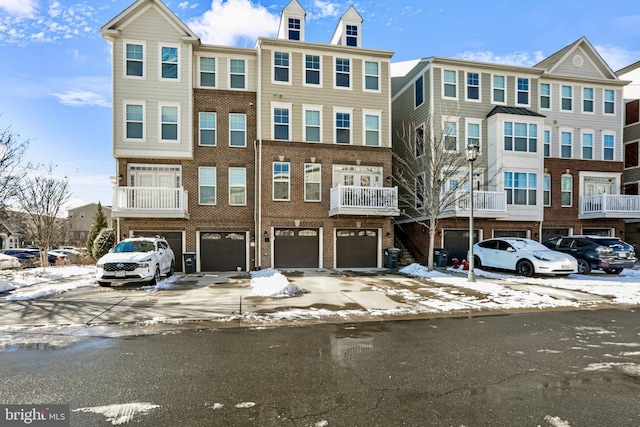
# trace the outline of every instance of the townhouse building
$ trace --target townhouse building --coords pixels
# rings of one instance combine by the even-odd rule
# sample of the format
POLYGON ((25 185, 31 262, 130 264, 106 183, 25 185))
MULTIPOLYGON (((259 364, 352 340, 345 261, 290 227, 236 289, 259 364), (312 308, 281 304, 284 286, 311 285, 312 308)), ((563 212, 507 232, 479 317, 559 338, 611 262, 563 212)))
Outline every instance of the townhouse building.
POLYGON ((118 165, 113 181, 112 215, 118 237, 164 234, 177 256, 176 270, 182 270, 182 253, 195 252, 196 271, 246 270, 270 267, 382 267, 383 248, 393 246, 393 217, 399 214, 396 188, 392 187, 391 168, 390 63, 392 52, 362 47, 362 18, 352 6, 341 16, 329 44, 305 41, 305 9, 295 0, 284 7, 276 37, 259 37, 254 49, 206 44, 160 0, 138 0, 100 29, 111 45, 113 82, 113 154, 118 165))
MULTIPOLYGON (((64 238, 58 243, 73 246, 79 248, 85 248, 87 243, 87 239, 91 230, 93 225, 93 221, 98 209, 98 203, 87 204, 68 209, 67 214, 67 219, 63 225, 63 233, 64 238)), ((107 220, 107 224, 111 224, 111 207, 107 206, 100 206, 107 220)))
MULTIPOLYGON (((416 127, 416 136, 425 128, 430 134, 416 139, 416 144, 436 143, 442 149, 465 155, 467 144, 479 144, 473 181, 466 169, 442 184, 442 191, 461 192, 458 201, 445 209, 438 223, 436 246, 448 249, 451 258, 466 259, 469 242, 469 181, 473 182, 474 204, 474 242, 488 237, 517 236, 543 241, 558 235, 576 234, 623 235, 625 218, 640 217, 639 196, 624 194, 623 129, 624 108, 622 90, 626 82, 618 78, 584 36, 532 67, 504 65, 439 57, 424 58, 407 64, 399 64, 392 78, 392 97, 394 150, 402 150, 402 143, 395 136, 406 124, 416 127), (436 137, 444 134, 444 144, 436 137)), ((404 214, 397 219, 398 235, 408 248, 416 248, 414 255, 420 262, 425 262, 429 249, 424 227, 420 226, 414 204, 400 205, 404 214)), ((425 149, 400 152, 402 156, 424 155, 425 149)))

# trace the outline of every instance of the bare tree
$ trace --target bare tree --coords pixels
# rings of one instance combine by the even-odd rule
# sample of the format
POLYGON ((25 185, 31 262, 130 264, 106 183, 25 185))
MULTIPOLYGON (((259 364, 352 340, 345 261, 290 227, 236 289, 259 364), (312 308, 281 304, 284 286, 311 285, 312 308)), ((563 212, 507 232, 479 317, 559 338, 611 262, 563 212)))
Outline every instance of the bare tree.
POLYGON ((398 142, 394 144, 393 156, 394 160, 394 173, 399 189, 399 202, 405 214, 429 231, 428 269, 433 270, 435 237, 439 221, 446 211, 454 208, 456 204, 465 202, 466 192, 460 190, 468 186, 469 180, 468 162, 465 151, 461 150, 454 131, 445 125, 440 128, 431 128, 432 120, 427 120, 424 124, 404 123, 398 137, 398 142))
POLYGON ((8 127, 0 130, 0 212, 6 209, 8 201, 12 199, 17 194, 19 185, 26 174, 26 167, 22 165, 23 157, 29 144, 29 140, 19 141, 17 136, 8 127))
POLYGON ((52 167, 48 167, 47 175, 26 176, 17 190, 16 202, 20 210, 26 214, 25 223, 27 230, 34 238, 40 249, 41 262, 43 266, 48 265, 48 251, 59 231, 61 215, 65 210, 65 205, 69 200, 71 196, 68 179, 55 178, 52 173, 52 167))

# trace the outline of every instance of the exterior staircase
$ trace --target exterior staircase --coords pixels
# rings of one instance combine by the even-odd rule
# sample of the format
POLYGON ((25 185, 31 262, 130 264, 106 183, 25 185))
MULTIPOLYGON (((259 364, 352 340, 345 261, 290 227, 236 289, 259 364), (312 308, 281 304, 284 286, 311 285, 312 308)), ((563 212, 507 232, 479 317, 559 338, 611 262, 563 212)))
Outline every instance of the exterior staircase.
POLYGON ((415 260, 409 251, 405 246, 400 240, 397 236, 394 240, 394 246, 401 250, 398 261, 398 266, 406 266, 412 264, 416 262, 415 260))

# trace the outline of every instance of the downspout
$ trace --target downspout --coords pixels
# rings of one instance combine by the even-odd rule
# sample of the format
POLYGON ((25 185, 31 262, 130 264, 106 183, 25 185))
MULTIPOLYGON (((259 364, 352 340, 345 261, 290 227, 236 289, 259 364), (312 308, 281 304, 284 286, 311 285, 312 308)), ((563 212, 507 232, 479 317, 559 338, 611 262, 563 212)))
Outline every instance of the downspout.
POLYGON ((256 159, 255 170, 255 209, 254 213, 255 223, 255 256, 254 267, 261 268, 262 240, 262 199, 261 195, 262 181, 261 177, 262 173, 262 151, 261 128, 261 60, 260 39, 258 39, 256 57, 256 67, 257 83, 255 112, 256 116, 256 139, 254 142, 254 150, 256 159))

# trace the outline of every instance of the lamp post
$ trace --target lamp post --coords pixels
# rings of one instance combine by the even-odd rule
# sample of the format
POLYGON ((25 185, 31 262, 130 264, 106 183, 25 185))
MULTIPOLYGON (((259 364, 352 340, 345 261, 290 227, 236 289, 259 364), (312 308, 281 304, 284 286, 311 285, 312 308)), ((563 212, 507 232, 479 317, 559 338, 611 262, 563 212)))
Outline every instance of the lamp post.
POLYGON ((473 237, 474 231, 474 198, 473 193, 474 175, 473 168, 474 162, 477 158, 479 147, 477 144, 469 144, 467 147, 467 159, 469 162, 469 170, 470 168, 469 177, 470 190, 469 197, 470 198, 469 205, 470 209, 469 222, 469 258, 468 263, 469 267, 468 274, 468 282, 475 282, 474 267, 474 260, 473 247, 474 241, 473 237))

